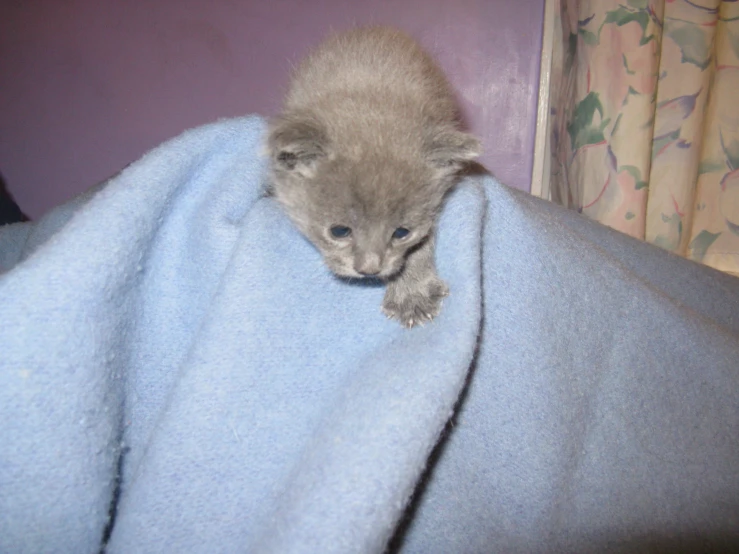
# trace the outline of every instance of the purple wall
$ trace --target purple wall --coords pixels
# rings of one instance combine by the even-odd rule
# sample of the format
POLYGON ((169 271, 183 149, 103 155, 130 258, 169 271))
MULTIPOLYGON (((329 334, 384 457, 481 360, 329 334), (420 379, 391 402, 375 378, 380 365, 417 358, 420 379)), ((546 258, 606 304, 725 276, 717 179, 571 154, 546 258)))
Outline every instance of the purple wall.
POLYGON ((291 60, 296 60, 331 28, 340 29, 352 23, 380 22, 395 24, 417 36, 439 58, 459 93, 470 128, 484 139, 484 163, 505 183, 528 190, 533 152, 543 0, 364 0, 262 1, 208 0, 161 0, 143 3, 120 0, 3 0, 0 4, 0 170, 17 202, 33 218, 112 174, 159 143, 188 128, 222 117, 257 112, 268 116, 276 111, 285 87, 291 60))

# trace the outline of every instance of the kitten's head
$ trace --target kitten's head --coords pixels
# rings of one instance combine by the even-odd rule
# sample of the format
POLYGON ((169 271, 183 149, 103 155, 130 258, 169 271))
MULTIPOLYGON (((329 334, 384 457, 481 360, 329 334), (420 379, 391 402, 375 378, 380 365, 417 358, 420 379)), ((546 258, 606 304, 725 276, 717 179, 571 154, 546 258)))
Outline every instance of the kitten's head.
POLYGON ((476 139, 449 126, 436 126, 421 133, 412 133, 402 149, 392 147, 381 137, 338 142, 330 139, 326 128, 317 120, 305 115, 281 118, 273 122, 268 141, 271 159, 274 194, 298 228, 320 251, 328 267, 338 276, 390 278, 402 269, 407 252, 421 245, 432 233, 444 195, 454 183, 458 171, 467 161, 477 156, 479 145, 476 139))

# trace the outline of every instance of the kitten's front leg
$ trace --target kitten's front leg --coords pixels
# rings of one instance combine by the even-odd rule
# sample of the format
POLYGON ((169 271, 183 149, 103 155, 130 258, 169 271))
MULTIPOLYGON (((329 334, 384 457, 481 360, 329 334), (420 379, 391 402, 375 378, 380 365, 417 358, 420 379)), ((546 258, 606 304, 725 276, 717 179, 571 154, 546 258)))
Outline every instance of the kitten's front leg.
POLYGON ((388 282, 382 308, 383 312, 389 317, 399 320, 402 325, 409 328, 432 320, 439 313, 443 298, 448 295, 448 287, 436 274, 434 259, 434 238, 432 234, 419 248, 409 254, 402 272, 388 282))

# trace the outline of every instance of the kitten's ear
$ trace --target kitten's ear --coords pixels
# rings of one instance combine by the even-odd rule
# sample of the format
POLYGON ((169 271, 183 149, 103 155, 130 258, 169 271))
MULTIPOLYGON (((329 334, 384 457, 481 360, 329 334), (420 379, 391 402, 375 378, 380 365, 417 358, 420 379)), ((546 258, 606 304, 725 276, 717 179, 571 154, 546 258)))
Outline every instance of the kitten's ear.
POLYGON ((309 178, 313 173, 316 165, 319 160, 327 155, 328 145, 328 140, 325 132, 320 124, 312 118, 296 116, 278 117, 271 121, 268 142, 269 151, 275 167, 285 171, 294 172, 309 178))
POLYGON ((476 158, 480 153, 481 147, 478 139, 471 135, 452 128, 443 128, 435 130, 427 136, 424 144, 426 157, 430 164, 439 169, 443 173, 453 173, 457 171, 468 162, 476 158))

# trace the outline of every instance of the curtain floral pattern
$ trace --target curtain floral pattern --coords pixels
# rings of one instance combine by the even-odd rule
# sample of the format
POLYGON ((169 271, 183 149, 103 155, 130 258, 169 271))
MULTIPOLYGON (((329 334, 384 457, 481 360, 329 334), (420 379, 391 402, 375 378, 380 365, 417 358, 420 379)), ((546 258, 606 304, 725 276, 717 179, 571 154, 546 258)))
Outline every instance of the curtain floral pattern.
POLYGON ((623 232, 724 271, 739 273, 739 0, 557 0, 551 90, 550 142, 552 155, 550 188, 553 200, 623 232))

